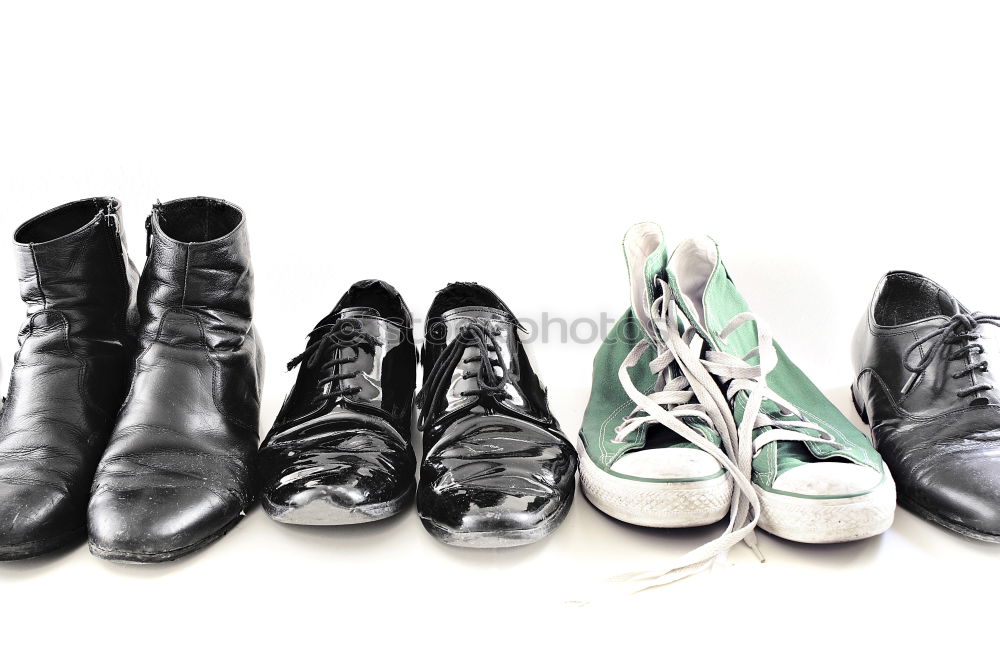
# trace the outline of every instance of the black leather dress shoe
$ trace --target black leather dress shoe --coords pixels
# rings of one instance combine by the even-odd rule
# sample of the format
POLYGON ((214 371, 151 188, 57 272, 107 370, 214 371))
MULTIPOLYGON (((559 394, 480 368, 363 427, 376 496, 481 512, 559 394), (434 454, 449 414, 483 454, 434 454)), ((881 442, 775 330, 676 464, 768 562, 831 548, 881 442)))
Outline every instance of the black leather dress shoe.
POLYGON ((93 198, 64 205, 39 215, 18 228, 14 235, 20 293, 27 306, 27 319, 19 334, 20 349, 16 356, 9 388, 0 417, 0 560, 27 558, 50 551, 85 537, 87 499, 96 464, 105 446, 127 385, 136 332, 135 289, 137 274, 126 254, 117 213, 118 201, 110 198, 93 198))
POLYGON ((383 281, 367 280, 352 285, 329 314, 310 333, 305 351, 289 363, 289 370, 299 365, 297 379, 260 451, 260 470, 263 507, 278 522, 307 525, 344 525, 378 520, 397 514, 412 498, 415 485, 415 456, 410 443, 411 406, 415 389, 416 357, 410 313, 397 291, 383 281))
POLYGON ((1000 543, 1000 389, 991 365, 1000 362, 1000 348, 997 337, 1000 318, 968 311, 941 286, 918 274, 900 271, 887 274, 879 283, 870 306, 855 335, 853 349, 856 380, 852 388, 856 406, 863 419, 871 424, 873 440, 897 483, 899 503, 919 515, 966 536, 1000 543))
POLYGON ((447 544, 474 547, 504 547, 531 543, 553 532, 565 517, 574 497, 577 456, 549 410, 546 394, 530 363, 518 335, 518 322, 505 304, 492 291, 474 283, 452 283, 436 295, 428 315, 423 353, 424 384, 419 397, 422 407, 418 425, 423 432, 424 455, 417 495, 417 509, 427 531, 447 544))
POLYGON ((96 474, 89 509, 90 549, 95 555, 112 560, 150 562, 171 560, 210 544, 233 527, 254 500, 260 391, 264 361, 252 321, 253 276, 243 212, 233 205, 213 198, 189 198, 157 205, 148 219, 147 260, 139 285, 138 301, 141 325, 132 385, 96 474))

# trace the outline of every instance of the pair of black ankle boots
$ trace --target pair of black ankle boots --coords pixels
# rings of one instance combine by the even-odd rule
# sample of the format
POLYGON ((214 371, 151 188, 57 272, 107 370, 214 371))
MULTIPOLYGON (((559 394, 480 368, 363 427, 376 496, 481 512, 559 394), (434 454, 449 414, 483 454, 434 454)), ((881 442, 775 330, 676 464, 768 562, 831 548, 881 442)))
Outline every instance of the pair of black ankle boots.
POLYGON ((170 560, 213 542, 235 525, 255 499, 255 470, 263 360, 252 322, 253 280, 243 211, 222 200, 198 197, 157 204, 147 219, 147 258, 141 278, 128 256, 115 198, 89 198, 52 209, 23 224, 14 234, 20 292, 29 309, 0 419, 0 561, 41 555, 89 536, 91 553, 112 560, 147 562, 170 560))
POLYGON ((411 314, 398 292, 384 281, 368 280, 355 283, 310 334, 305 351, 288 364, 299 367, 297 379, 260 451, 262 505, 279 522, 310 525, 338 525, 373 521, 399 513, 415 494, 419 518, 430 533, 447 544, 475 547, 502 547, 530 543, 551 533, 565 518, 574 496, 577 456, 548 408, 546 393, 519 340, 519 324, 509 308, 491 290, 474 283, 452 283, 438 293, 427 315, 421 359, 424 369, 423 386, 416 398, 424 453, 419 485, 415 484, 416 457, 410 439, 417 359, 411 314))

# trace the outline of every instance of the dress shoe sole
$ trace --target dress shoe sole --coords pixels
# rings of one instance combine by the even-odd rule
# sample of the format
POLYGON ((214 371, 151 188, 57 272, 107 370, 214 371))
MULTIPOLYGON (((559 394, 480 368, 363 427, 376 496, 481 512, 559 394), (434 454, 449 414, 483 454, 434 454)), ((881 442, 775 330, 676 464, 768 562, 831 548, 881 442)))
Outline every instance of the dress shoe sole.
POLYGON ((524 546, 541 540, 556 530, 568 514, 573 498, 572 491, 559 511, 540 524, 529 528, 510 530, 484 531, 462 531, 443 526, 428 517, 420 516, 421 520, 426 530, 437 539, 447 545, 460 547, 485 549, 524 546))
POLYGON ((69 533, 46 539, 14 545, 0 546, 0 561, 8 561, 23 560, 42 556, 79 541, 84 541, 86 534, 86 528, 80 528, 69 533))
POLYGON ((659 528, 697 527, 713 524, 723 519, 729 512, 732 493, 732 481, 726 473, 708 479, 689 481, 643 481, 623 478, 600 469, 590 458, 581 440, 579 449, 581 487, 589 501, 602 512, 618 520, 634 525, 659 528))
POLYGON ((191 545, 163 552, 143 553, 104 549, 90 542, 89 547, 91 554, 104 560, 129 564, 149 564, 169 562, 198 551, 210 545, 223 537, 235 527, 244 516, 246 512, 242 512, 235 518, 218 531, 191 545))
POLYGON ((319 495, 305 504, 293 506, 277 504, 264 497, 261 505, 270 518, 281 523, 308 526, 328 526, 351 525, 373 522, 388 518, 401 512, 411 501, 415 491, 415 482, 400 496, 385 502, 347 508, 337 504, 325 495, 319 495))
POLYGON ((967 538, 990 543, 1000 543, 1000 535, 978 531, 962 524, 955 522, 925 508, 912 501, 899 498, 899 505, 905 509, 915 514, 921 518, 967 538))

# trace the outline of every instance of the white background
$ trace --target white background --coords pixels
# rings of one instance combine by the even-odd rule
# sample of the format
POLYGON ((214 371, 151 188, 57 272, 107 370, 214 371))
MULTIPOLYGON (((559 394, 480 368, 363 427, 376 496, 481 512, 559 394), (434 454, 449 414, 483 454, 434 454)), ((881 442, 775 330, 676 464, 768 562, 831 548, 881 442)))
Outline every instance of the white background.
MULTIPOLYGON (((0 227, 7 239, 20 222, 63 201, 107 193, 121 198, 133 259, 142 266, 143 219, 154 201, 205 193, 237 202, 248 214, 257 282, 256 312, 269 360, 262 421, 268 427, 291 380, 282 367, 351 282, 378 276, 396 285, 419 317, 447 281, 475 280, 492 287, 524 318, 619 315, 628 295, 619 240, 629 224, 658 220, 672 245, 692 233, 714 235, 738 285, 789 353, 844 410, 849 410, 849 337, 881 272, 901 267, 928 273, 973 308, 996 314, 1000 160, 1000 8, 990 2, 408 2, 5 3, 0 11, 0 227)), ((258 508, 219 544, 175 564, 140 568, 104 563, 81 547, 58 556, 0 566, 0 663, 17 666, 57 658, 75 663, 172 664, 249 658, 255 664, 565 664, 569 660, 691 664, 695 659, 814 663, 889 657, 957 660, 995 643, 1000 547, 964 541, 900 510, 889 534, 857 544, 813 548, 761 537, 767 563, 758 565, 742 545, 731 552, 733 565, 650 593, 577 608, 563 601, 594 596, 595 586, 610 574, 663 566, 721 528, 669 532, 634 528, 605 518, 580 495, 563 527, 545 542, 511 551, 469 551, 443 546, 424 532, 413 510, 377 525, 326 529, 289 528, 269 521, 258 508)), ((549 343, 533 347, 557 417, 574 438, 585 406, 595 345, 549 343)), ((23 314, 9 252, 0 254, 0 351, 7 374, 23 314)))

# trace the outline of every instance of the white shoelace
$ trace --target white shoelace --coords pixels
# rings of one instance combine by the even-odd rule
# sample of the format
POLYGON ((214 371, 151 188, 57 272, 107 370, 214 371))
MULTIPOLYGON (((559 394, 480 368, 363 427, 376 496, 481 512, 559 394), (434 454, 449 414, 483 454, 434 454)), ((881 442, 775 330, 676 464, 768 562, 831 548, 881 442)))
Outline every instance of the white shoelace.
POLYGON ((740 391, 747 391, 747 401, 743 417, 738 428, 738 436, 741 441, 752 443, 752 448, 748 448, 752 457, 769 443, 781 441, 818 442, 835 442, 835 438, 825 429, 816 423, 805 420, 800 411, 768 387, 765 376, 777 366, 777 355, 770 332, 766 324, 751 313, 745 312, 734 316, 718 336, 724 343, 732 333, 745 324, 755 322, 758 335, 758 346, 747 353, 742 359, 728 353, 709 350, 702 364, 723 383, 729 382, 726 394, 727 400, 732 401, 740 391), (775 402, 782 417, 796 417, 799 419, 777 419, 759 410, 764 400, 775 402), (815 436, 792 429, 802 429, 814 431, 821 435, 815 436), (754 438, 753 431, 759 428, 769 428, 754 438), (757 366, 749 363, 756 356, 758 360, 757 366))
POLYGON ((729 524, 720 536, 683 556, 663 571, 637 572, 615 577, 616 581, 627 582, 635 593, 674 582, 706 569, 725 556, 732 547, 742 541, 763 561, 754 530, 760 518, 761 500, 751 481, 753 456, 766 444, 777 441, 833 441, 832 436, 817 424, 805 420, 793 406, 768 388, 765 376, 777 365, 777 355, 768 328, 751 313, 742 313, 732 318, 719 335, 722 342, 745 323, 756 322, 759 345, 742 358, 723 352, 708 350, 703 360, 701 352, 704 341, 690 326, 683 336, 679 331, 675 301, 668 284, 660 280, 661 295, 652 303, 651 316, 662 340, 656 343, 658 355, 650 365, 650 371, 661 376, 651 394, 645 395, 635 387, 628 373, 652 343, 646 339, 635 346, 619 368, 620 383, 637 406, 616 430, 618 440, 643 425, 654 421, 670 429, 716 459, 732 478, 735 485, 731 500, 729 524), (702 419, 721 436, 722 449, 683 422, 681 416, 702 419), (741 390, 747 392, 744 414, 739 426, 735 422, 730 403, 741 390), (765 399, 778 404, 782 417, 797 416, 799 420, 778 420, 760 412, 765 399), (682 374, 668 381, 661 377, 671 362, 676 362, 682 374), (800 428, 819 432, 822 436, 817 437, 795 430, 800 428), (730 383, 724 396, 717 382, 730 383), (770 427, 755 438, 752 431, 762 427, 770 427), (750 363, 757 356, 758 364, 750 363))

